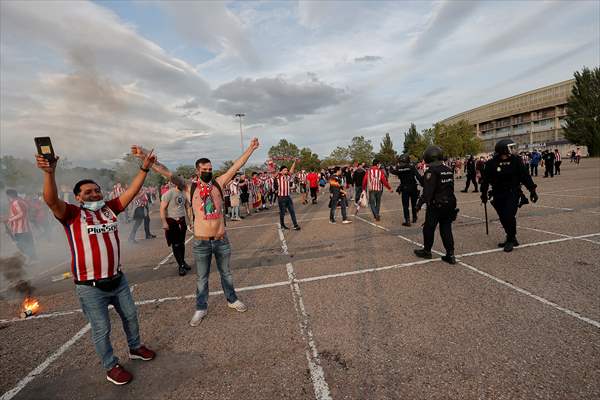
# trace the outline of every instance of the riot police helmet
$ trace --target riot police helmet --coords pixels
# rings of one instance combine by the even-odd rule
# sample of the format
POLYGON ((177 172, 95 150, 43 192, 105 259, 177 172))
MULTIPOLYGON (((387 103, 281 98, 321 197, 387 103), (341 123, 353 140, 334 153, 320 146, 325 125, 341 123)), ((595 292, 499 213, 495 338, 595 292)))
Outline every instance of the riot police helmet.
POLYGON ((431 163, 435 161, 441 161, 445 158, 444 157, 442 149, 438 146, 434 145, 429 145, 423 153, 423 159, 427 164, 431 163))
POLYGON ((401 155, 398 158, 399 163, 401 163, 405 164, 410 163, 410 158, 409 154, 406 153, 401 155))
POLYGON ((517 144, 511 139, 503 139, 499 141, 498 141, 495 146, 495 153, 499 155, 510 155, 513 147, 517 144))

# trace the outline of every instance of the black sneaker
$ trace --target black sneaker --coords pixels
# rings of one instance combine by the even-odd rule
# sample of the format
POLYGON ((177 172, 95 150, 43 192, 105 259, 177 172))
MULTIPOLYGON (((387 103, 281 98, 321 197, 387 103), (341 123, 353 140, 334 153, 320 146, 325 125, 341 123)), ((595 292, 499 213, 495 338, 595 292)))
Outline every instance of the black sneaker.
POLYGON ((442 260, 452 265, 456 264, 456 261, 455 256, 451 255, 446 255, 441 257, 442 260))
POLYGON ((191 267, 186 263, 185 262, 183 266, 185 270, 190 271, 191 269, 191 267))
POLYGON ((293 230, 300 231, 298 230, 302 230, 301 229, 299 225, 295 225, 293 228, 293 230))
POLYGON ((514 246, 513 242, 511 241, 506 241, 505 245, 504 246, 504 251, 507 252, 511 252, 513 250, 514 246))
POLYGON ((411 225, 411 223, 407 221, 406 221, 402 223, 402 226, 410 227, 411 225))
POLYGON ((432 255, 431 251, 427 251, 424 249, 415 249, 414 252, 414 254, 418 257, 426 259, 432 259, 432 255))
MULTIPOLYGON (((498 247, 502 248, 506 246, 507 240, 503 241, 505 242, 498 243, 498 247)), ((516 247, 520 245, 516 238, 512 242, 513 246, 516 247)))
POLYGON ((178 272, 179 276, 183 276, 186 275, 186 271, 187 272, 184 266, 178 266, 178 272))

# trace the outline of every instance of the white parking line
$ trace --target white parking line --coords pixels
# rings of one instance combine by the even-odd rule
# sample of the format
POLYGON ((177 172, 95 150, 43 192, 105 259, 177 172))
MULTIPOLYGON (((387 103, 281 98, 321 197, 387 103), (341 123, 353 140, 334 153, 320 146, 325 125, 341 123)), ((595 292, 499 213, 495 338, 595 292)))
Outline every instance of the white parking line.
POLYGON ((300 327, 301 333, 309 348, 306 352, 306 356, 308 363, 315 396, 317 400, 332 400, 330 393, 329 387, 325 379, 324 371, 321 364, 321 360, 317 349, 308 314, 307 314, 303 300, 302 293, 298 284, 292 264, 288 263, 286 266, 296 311, 300 318, 300 327))
POLYGON ((589 324, 597 328, 600 328, 600 322, 594 320, 586 317, 574 311, 561 306, 544 298, 534 294, 525 289, 512 284, 474 267, 459 260, 459 264, 479 274, 529 297, 534 299, 553 308, 589 324))
POLYGON ((282 253, 285 255, 288 255, 288 248, 287 244, 283 231, 282 227, 279 223, 278 225, 278 231, 279 237, 281 244, 282 253))
MULTIPOLYGON (((171 252, 157 264, 157 266, 152 269, 154 270, 158 270, 163 265, 173 256, 173 252, 171 252)), ((192 234, 184 243, 185 244, 186 244, 191 241, 194 237, 192 234)))

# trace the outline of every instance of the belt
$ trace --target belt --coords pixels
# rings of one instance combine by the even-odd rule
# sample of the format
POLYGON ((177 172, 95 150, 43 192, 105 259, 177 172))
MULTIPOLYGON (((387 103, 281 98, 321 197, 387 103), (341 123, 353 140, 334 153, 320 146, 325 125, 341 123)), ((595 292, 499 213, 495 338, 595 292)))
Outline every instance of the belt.
POLYGON ((209 237, 201 236, 195 236, 193 237, 197 240, 203 240, 212 241, 221 240, 225 238, 225 235, 220 235, 222 236, 213 236, 209 237))
POLYGON ((103 278, 99 280, 84 280, 82 281, 76 280, 73 282, 77 285, 96 286, 98 282, 99 281, 104 282, 111 281, 118 278, 123 275, 122 274, 122 273, 119 269, 116 274, 111 277, 105 278, 103 278))

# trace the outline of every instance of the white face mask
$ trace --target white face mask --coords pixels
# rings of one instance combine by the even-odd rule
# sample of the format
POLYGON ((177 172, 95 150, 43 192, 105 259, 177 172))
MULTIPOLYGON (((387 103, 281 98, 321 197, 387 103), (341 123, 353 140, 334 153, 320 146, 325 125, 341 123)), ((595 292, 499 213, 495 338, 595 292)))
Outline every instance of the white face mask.
POLYGON ((91 211, 96 211, 100 209, 105 206, 105 201, 103 200, 99 200, 101 201, 88 202, 84 202, 83 204, 83 208, 85 208, 91 211))

